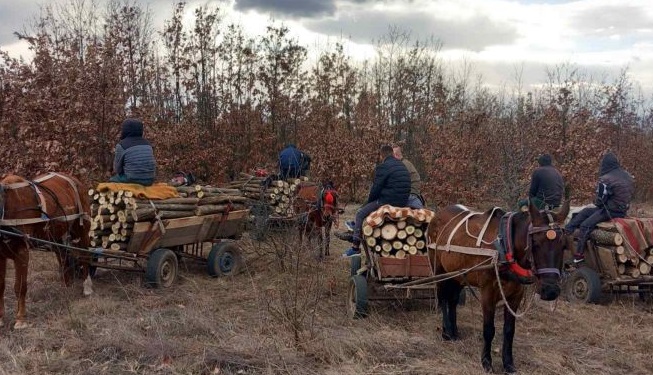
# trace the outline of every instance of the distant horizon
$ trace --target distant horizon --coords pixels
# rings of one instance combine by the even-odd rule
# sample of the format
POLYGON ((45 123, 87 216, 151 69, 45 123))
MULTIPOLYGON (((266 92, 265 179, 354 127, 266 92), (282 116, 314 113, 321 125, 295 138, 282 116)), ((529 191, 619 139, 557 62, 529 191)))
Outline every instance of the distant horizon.
MULTIPOLYGON (((436 55, 451 72, 461 74, 470 67, 472 82, 480 75, 484 86, 494 90, 522 88, 523 92, 535 91, 547 83, 546 70, 562 66, 572 66, 598 81, 615 81, 624 69, 630 82, 648 99, 653 93, 653 18, 653 3, 645 0, 581 0, 577 1, 549 0, 545 1, 529 0, 512 1, 506 0, 404 0, 290 0, 280 1, 258 0, 225 1, 188 1, 185 19, 190 21, 195 7, 206 4, 219 7, 225 24, 238 23, 251 38, 263 35, 268 25, 282 23, 289 28, 291 36, 309 51, 309 61, 314 61, 320 50, 337 42, 343 43, 345 54, 355 62, 372 61, 375 55, 375 42, 387 36, 391 27, 417 40, 433 38, 442 44, 436 55)), ((18 41, 13 32, 23 30, 31 18, 38 17, 40 0, 26 0, 0 6, 0 50, 6 51, 13 57, 32 58, 25 41, 18 41)), ((136 1, 151 13, 154 31, 162 30, 164 20, 171 19, 175 2, 168 0, 136 1)), ((96 0, 97 7, 102 10, 110 1, 96 0)), ((70 0, 56 0, 47 4, 69 4, 70 0)))

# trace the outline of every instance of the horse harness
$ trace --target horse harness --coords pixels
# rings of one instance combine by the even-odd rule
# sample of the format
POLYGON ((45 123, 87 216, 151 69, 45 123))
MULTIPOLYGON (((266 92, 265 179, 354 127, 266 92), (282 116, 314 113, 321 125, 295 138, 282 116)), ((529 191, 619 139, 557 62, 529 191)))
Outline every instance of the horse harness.
MULTIPOLYGON (((464 254, 486 256, 490 257, 491 263, 500 266, 502 272, 516 277, 520 283, 532 283, 533 272, 538 275, 553 273, 559 276, 561 272, 555 268, 537 268, 532 261, 532 270, 526 269, 519 265, 514 256, 513 219, 515 212, 505 213, 500 219, 497 237, 493 240, 488 242, 483 239, 495 212, 501 208, 494 207, 489 214, 477 237, 469 231, 469 218, 484 214, 479 212, 463 211, 451 220, 463 215, 450 233, 445 245, 437 245, 437 241, 428 245, 428 248, 441 251, 451 251, 464 254), (456 233, 461 229, 464 224, 467 236, 476 238, 476 247, 469 247, 453 245, 451 243, 456 233), (483 244, 493 244, 495 249, 479 247, 483 244)), ((526 259, 532 260, 532 234, 546 232, 547 239, 552 240, 561 235, 562 230, 554 220, 549 210, 545 210, 549 223, 548 225, 533 227, 531 223, 528 228, 525 255, 526 259)))
POLYGON ((37 218, 9 219, 5 219, 5 213, 4 200, 1 208, 0 226, 15 226, 26 225, 45 222, 54 220, 67 222, 79 219, 81 225, 83 225, 83 220, 88 217, 84 210, 79 196, 79 192, 77 187, 73 180, 66 176, 58 173, 51 172, 32 181, 26 180, 26 181, 10 184, 0 184, 0 194, 4 195, 5 191, 23 188, 30 187, 37 198, 38 206, 30 209, 38 210, 41 215, 37 218), (78 211, 76 214, 66 215, 55 217, 50 217, 47 213, 47 206, 45 197, 43 191, 47 191, 59 206, 56 195, 40 184, 45 181, 54 177, 58 177, 64 180, 70 185, 74 192, 76 206, 78 211))

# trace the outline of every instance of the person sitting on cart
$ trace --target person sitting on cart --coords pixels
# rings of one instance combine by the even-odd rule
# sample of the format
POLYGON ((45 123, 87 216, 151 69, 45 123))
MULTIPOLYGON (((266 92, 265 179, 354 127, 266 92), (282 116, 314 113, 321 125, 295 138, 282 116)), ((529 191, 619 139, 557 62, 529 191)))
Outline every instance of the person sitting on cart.
POLYGON ((539 167, 534 170, 531 177, 528 199, 524 199, 519 202, 519 207, 523 212, 528 210, 529 199, 540 210, 547 208, 551 210, 560 207, 564 192, 564 180, 558 169, 553 166, 551 154, 541 154, 538 159, 539 167))
POLYGON ((411 188, 407 206, 413 209, 420 209, 424 208, 425 203, 424 199, 421 194, 421 178, 419 173, 413 164, 407 159, 403 157, 401 147, 398 145, 393 145, 393 156, 397 159, 403 162, 403 163, 407 168, 410 174, 411 182, 411 188))
POLYGON ((128 118, 122 124, 122 128, 120 141, 115 148, 115 155, 113 165, 113 169, 116 174, 110 178, 110 182, 127 183, 134 183, 146 186, 151 186, 154 182, 156 171, 156 164, 152 146, 149 141, 143 138, 143 122, 134 118, 128 118))
POLYGON ((622 168, 616 155, 611 152, 607 152, 603 157, 600 164, 599 178, 596 190, 595 207, 587 207, 582 210, 566 225, 565 230, 568 234, 572 234, 576 229, 580 229, 576 241, 576 249, 574 255, 574 263, 581 263, 584 259, 584 248, 591 232, 598 223, 610 220, 614 218, 622 218, 626 216, 634 191, 634 179, 626 170, 622 168))
POLYGON ((279 153, 279 162, 280 178, 284 180, 288 178, 297 178, 301 176, 305 176, 310 168, 311 157, 307 154, 299 150, 294 144, 290 143, 279 153))
POLYGON ((361 230, 363 222, 367 216, 382 206, 387 204, 398 207, 406 207, 409 197, 411 189, 411 178, 410 173, 403 162, 393 156, 393 148, 389 145, 383 145, 380 150, 380 158, 382 161, 376 168, 374 172, 374 181, 369 193, 367 203, 356 212, 353 234, 352 247, 343 254, 343 257, 351 257, 360 256, 360 245, 362 237, 361 230))

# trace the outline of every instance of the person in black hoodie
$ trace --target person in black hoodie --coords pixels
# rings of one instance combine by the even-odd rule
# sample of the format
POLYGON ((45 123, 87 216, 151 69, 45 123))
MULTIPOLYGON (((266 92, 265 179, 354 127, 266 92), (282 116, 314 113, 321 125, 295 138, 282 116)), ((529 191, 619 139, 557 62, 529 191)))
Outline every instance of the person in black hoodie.
POLYGON ((131 183, 137 183, 145 186, 149 186, 153 184, 156 172, 156 164, 152 147, 149 141, 143 138, 143 123, 137 119, 129 118, 122 123, 121 140, 116 146, 113 166, 115 175, 110 178, 110 182, 131 183))
MULTIPOLYGON (((552 157, 548 154, 543 154, 538 159, 539 167, 532 172, 528 197, 539 210, 547 208, 554 209, 560 206, 564 192, 564 181, 561 174, 552 164, 552 157)), ((528 200, 525 199, 519 202, 519 205, 522 210, 528 210, 528 200)))
POLYGON ((595 207, 588 207, 579 212, 567 225, 565 229, 567 233, 573 233, 576 229, 580 229, 577 239, 574 261, 577 263, 584 261, 584 249, 590 233, 598 223, 609 220, 613 218, 622 218, 626 216, 634 191, 634 179, 627 171, 622 168, 616 155, 611 152, 607 152, 603 157, 601 161, 599 173, 599 178, 596 190, 596 198, 594 203, 595 207))
POLYGON ((352 247, 343 254, 343 257, 349 257, 360 256, 361 230, 363 222, 368 215, 375 211, 380 207, 386 204, 399 207, 406 207, 411 189, 411 178, 410 173, 402 161, 393 156, 393 148, 389 145, 383 145, 380 150, 380 157, 383 161, 375 168, 373 185, 370 190, 368 199, 366 204, 359 209, 356 214, 353 235, 352 247))

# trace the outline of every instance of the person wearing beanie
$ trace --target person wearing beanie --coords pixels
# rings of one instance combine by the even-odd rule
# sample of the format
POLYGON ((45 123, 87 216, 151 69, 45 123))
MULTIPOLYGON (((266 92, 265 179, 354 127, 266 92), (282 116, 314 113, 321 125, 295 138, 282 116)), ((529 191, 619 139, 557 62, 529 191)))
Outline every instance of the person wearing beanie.
POLYGON ((562 175, 552 164, 552 158, 550 154, 542 154, 538 159, 539 167, 534 170, 531 176, 531 180, 528 197, 539 210, 546 208, 554 209, 560 206, 564 193, 564 181, 562 175))
POLYGON ((149 141, 143 138, 143 124, 141 120, 130 118, 125 120, 122 124, 121 136, 120 141, 116 146, 113 167, 115 175, 110 178, 110 182, 129 183, 134 183, 146 186, 152 185, 155 179, 156 169, 156 164, 152 147, 149 141))
POLYGON ((622 168, 616 155, 612 152, 608 152, 602 157, 599 170, 599 177, 596 189, 596 197, 594 203, 595 206, 586 207, 570 220, 565 229, 568 234, 572 234, 579 229, 576 239, 576 246, 574 256, 574 263, 581 263, 584 259, 584 248, 591 232, 598 223, 610 220, 614 218, 622 218, 626 216, 634 193, 634 179, 626 170, 622 168))

